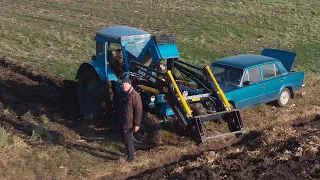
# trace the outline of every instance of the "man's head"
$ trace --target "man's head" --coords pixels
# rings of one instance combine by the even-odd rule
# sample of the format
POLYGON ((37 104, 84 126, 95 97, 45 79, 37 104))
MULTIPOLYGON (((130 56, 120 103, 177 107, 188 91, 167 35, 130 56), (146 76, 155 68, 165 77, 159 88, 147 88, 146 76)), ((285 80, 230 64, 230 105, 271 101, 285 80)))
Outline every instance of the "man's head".
POLYGON ((115 51, 115 55, 119 58, 123 58, 122 50, 120 49, 119 49, 115 51))
POLYGON ((111 50, 109 50, 108 53, 108 55, 113 56, 115 56, 116 52, 117 51, 111 50))
POLYGON ((128 78, 124 78, 122 82, 122 88, 124 92, 128 92, 132 86, 131 84, 131 80, 128 78))
POLYGON ((161 72, 165 71, 166 67, 165 64, 161 63, 160 63, 158 67, 158 70, 161 72))

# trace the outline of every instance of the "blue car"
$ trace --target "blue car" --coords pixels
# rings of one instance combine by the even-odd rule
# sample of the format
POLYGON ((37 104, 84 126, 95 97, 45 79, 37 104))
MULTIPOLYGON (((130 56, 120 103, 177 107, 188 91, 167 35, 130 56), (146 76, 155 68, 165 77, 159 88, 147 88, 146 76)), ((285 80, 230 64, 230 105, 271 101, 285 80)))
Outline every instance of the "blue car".
POLYGON ((304 72, 293 72, 292 68, 296 57, 296 53, 292 52, 275 49, 264 49, 260 55, 248 54, 233 56, 214 61, 211 65, 213 73, 221 88, 224 92, 229 102, 237 109, 244 109, 269 102, 275 102, 276 105, 281 106, 286 106, 294 96, 294 93, 302 88, 304 81, 304 72))

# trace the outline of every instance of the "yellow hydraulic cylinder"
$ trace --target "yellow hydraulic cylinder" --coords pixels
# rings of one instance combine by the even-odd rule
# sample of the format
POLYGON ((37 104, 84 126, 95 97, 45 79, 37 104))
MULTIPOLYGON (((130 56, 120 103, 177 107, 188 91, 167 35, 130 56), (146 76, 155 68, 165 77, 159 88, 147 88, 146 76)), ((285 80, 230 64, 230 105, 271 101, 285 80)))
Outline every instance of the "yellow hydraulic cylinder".
POLYGON ((227 109, 228 110, 232 109, 231 108, 230 104, 227 99, 224 93, 221 89, 214 76, 209 66, 206 66, 207 71, 209 74, 209 75, 214 83, 214 84, 216 87, 218 91, 218 93, 223 101, 227 109))
POLYGON ((168 70, 167 73, 171 81, 174 86, 174 88, 179 97, 183 107, 185 108, 186 112, 187 115, 192 116, 191 114, 192 112, 186 101, 184 97, 181 93, 180 90, 177 85, 176 81, 174 79, 170 70, 168 70))
POLYGON ((192 83, 179 80, 176 80, 177 83, 182 85, 186 85, 192 88, 198 88, 197 84, 194 84, 192 83))
POLYGON ((146 92, 150 92, 154 94, 159 94, 159 91, 157 89, 149 87, 144 85, 140 85, 139 87, 143 90, 148 91, 146 92))

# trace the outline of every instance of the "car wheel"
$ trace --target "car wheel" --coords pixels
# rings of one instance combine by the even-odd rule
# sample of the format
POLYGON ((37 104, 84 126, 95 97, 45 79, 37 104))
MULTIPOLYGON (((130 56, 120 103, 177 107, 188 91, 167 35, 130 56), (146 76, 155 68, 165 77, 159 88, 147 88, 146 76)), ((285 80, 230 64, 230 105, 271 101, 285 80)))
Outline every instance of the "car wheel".
POLYGON ((237 109, 236 108, 235 106, 234 103, 229 101, 230 106, 231 110, 237 109))
POLYGON ((288 105, 290 101, 291 97, 291 93, 289 89, 288 88, 284 88, 281 92, 276 102, 276 104, 277 106, 282 107, 288 105))

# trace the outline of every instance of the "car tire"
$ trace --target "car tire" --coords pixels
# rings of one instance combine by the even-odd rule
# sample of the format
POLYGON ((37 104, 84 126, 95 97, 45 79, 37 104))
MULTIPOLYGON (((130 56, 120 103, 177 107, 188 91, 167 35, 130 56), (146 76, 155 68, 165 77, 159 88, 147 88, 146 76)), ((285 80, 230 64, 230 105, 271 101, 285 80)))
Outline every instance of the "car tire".
POLYGON ((230 106, 231 110, 237 109, 236 108, 236 107, 233 102, 231 102, 229 101, 230 106))
POLYGON ((284 88, 281 92, 277 100, 275 101, 277 106, 280 107, 282 107, 288 105, 291 99, 291 93, 289 89, 288 88, 284 88))

